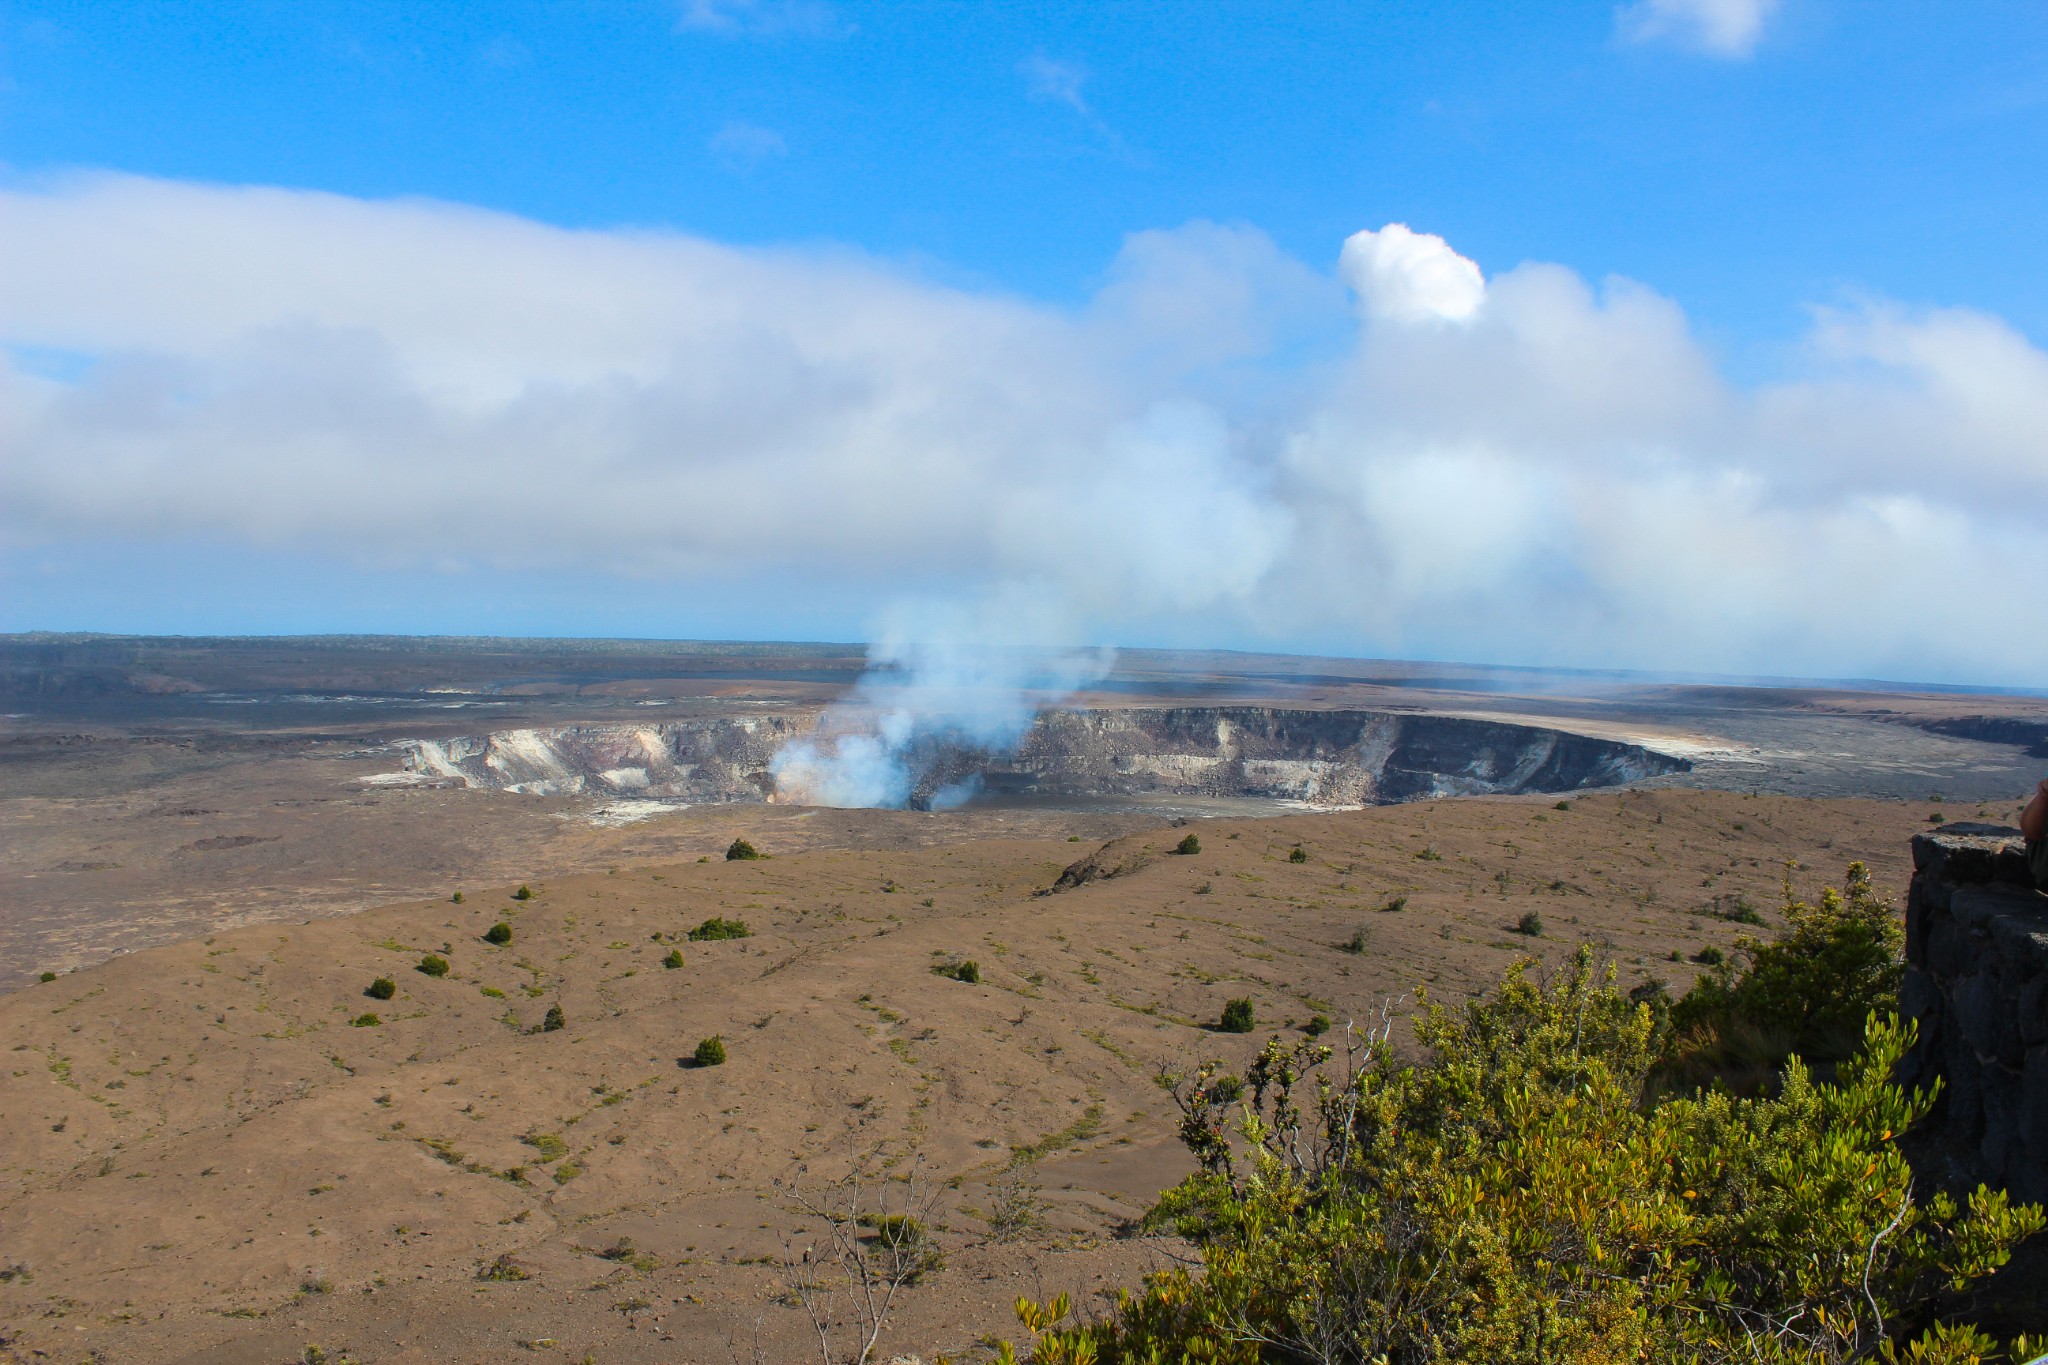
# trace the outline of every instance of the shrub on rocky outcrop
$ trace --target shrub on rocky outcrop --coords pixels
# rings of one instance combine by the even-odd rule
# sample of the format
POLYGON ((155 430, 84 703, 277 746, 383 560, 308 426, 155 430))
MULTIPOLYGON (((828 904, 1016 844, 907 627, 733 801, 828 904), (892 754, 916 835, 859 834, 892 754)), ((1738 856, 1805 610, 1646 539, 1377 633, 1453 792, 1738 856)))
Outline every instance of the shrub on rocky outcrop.
POLYGON ((1837 1365, 1850 1361, 1929 1365, 2020 1359, 1967 1325, 1930 1326, 1937 1303, 2005 1263, 2014 1244, 2043 1227, 2042 1211, 1980 1187, 1966 1202, 1919 1193, 1898 1139, 1934 1102, 1889 1081, 1912 1032, 1876 1015, 1831 1085, 1790 1059, 1773 1094, 1743 1099, 1722 1090, 1659 1100, 1660 1011, 1618 989, 1587 948, 1541 985, 1517 965, 1490 995, 1454 1011, 1435 1005, 1416 1024, 1423 1060, 1398 1059, 1385 1037, 1333 1068, 1331 1048, 1271 1041, 1240 1077, 1214 1064, 1161 1076, 1183 1114, 1180 1131, 1200 1170, 1164 1196, 1147 1221, 1195 1241, 1203 1264, 1160 1271, 1100 1320, 1070 1326, 1067 1302, 1018 1304, 1036 1365, 1184 1360, 1243 1365, 1289 1360, 1605 1365, 1625 1361, 1684 1361, 1703 1365, 1837 1365))
POLYGON ((422 957, 416 968, 417 971, 430 977, 438 978, 446 976, 450 969, 449 961, 437 954, 427 954, 422 957))
POLYGON ((763 856, 745 837, 736 837, 728 847, 724 855, 726 861, 760 860, 763 856))
POLYGON ((1239 1034, 1252 1032, 1256 1025, 1254 1002, 1249 997, 1240 997, 1228 1001, 1222 1011, 1218 1027, 1219 1031, 1239 1034))

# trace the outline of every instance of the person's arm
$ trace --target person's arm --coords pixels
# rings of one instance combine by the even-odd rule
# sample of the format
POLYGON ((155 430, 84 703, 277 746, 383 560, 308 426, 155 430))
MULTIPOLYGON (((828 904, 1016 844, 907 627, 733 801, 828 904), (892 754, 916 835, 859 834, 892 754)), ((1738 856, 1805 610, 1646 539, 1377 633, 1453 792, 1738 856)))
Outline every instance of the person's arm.
POLYGON ((2044 778, 2038 785, 2032 798, 2022 813, 2020 825, 2024 838, 2030 842, 2039 841, 2048 837, 2048 778, 2044 778))

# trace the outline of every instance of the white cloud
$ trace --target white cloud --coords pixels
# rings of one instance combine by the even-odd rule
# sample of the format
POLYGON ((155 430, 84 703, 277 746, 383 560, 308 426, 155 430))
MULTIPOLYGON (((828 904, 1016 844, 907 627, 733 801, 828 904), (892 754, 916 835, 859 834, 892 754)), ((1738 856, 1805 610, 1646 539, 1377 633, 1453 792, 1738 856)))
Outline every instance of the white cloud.
POLYGON ((852 33, 833 5, 823 0, 683 0, 677 22, 678 30, 710 33, 727 37, 779 37, 842 38, 852 33))
POLYGON ((774 130, 738 121, 726 124, 708 140, 708 148, 719 161, 729 169, 740 171, 750 170, 766 160, 787 155, 786 140, 774 130))
POLYGON ((1340 257, 1340 273, 1372 317, 1399 322, 1447 321, 1460 322, 1470 319, 1484 300, 1485 284, 1478 265, 1453 251, 1441 236, 1414 233, 1404 224, 1390 224, 1377 231, 1359 231, 1345 241, 1340 257))
POLYGON ((1053 59, 1041 53, 1027 58, 1018 64, 1018 72, 1025 77, 1029 91, 1034 98, 1066 105, 1084 116, 1091 116, 1092 112, 1083 94, 1087 73, 1086 68, 1075 62, 1053 59))
POLYGON ((1766 25, 1780 5, 1780 0, 1634 0, 1617 10, 1617 32, 1624 41, 1639 43, 1670 42, 1722 58, 1741 59, 1753 55, 1766 25))
POLYGON ((820 583, 866 595, 905 641, 921 623, 972 620, 976 639, 1159 637, 1511 661, 2042 683, 2048 674, 2038 575, 2048 560, 2048 353, 1986 314, 1869 303, 1820 311, 1796 368, 1772 383, 1737 387, 1720 374, 1674 303, 1639 285, 1531 263, 1487 275, 1447 243, 1394 225, 1350 239, 1334 279, 1287 257, 1256 231, 1202 224, 1132 237, 1091 303, 1069 311, 937 285, 851 252, 739 249, 667 232, 565 230, 463 207, 106 176, 0 193, 0 541, 11 546, 208 539, 379 564, 651 575, 677 584, 820 583))

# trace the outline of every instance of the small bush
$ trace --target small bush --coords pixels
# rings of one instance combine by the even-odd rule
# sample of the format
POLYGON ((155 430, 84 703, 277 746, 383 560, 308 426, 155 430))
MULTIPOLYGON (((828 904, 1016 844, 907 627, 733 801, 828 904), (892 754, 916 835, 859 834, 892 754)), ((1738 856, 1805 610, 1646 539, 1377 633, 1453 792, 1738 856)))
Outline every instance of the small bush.
POLYGON ((722 1065, 726 1060, 726 1050, 721 1037, 715 1035, 699 1041, 693 1052, 692 1060, 697 1067, 706 1067, 722 1065))
POLYGON ((464 902, 464 893, 458 890, 451 895, 450 899, 451 903, 460 904, 464 902))
POLYGON ((567 1155, 568 1149, 566 1142, 558 1135, 529 1133, 521 1137, 520 1141, 535 1149, 542 1164, 556 1161, 567 1155))
POLYGON ((1289 863, 1302 864, 1308 862, 1308 855, 1303 847, 1296 845, 1289 854, 1289 863))
POLYGON ((980 980, 978 964, 972 959, 955 962, 935 964, 931 969, 934 974, 968 984, 979 984, 980 980))
POLYGON ((1571 802, 1568 800, 1559 800, 1554 805, 1553 809, 1561 811, 1567 811, 1571 809, 1571 802))
POLYGON ((1745 896, 1738 895, 1731 908, 1721 913, 1721 917, 1732 922, 1753 926, 1761 926, 1765 924, 1763 916, 1745 896))
POLYGON ((752 936, 751 931, 744 921, 714 916, 688 932, 686 937, 691 941, 716 941, 742 939, 752 936))
POLYGON ((1229 1000, 1222 1010, 1218 1027, 1221 1032, 1244 1034, 1252 1032, 1256 1025, 1254 1002, 1246 996, 1229 1000))
POLYGON ((1531 911, 1521 916, 1515 927, 1515 932, 1532 937, 1542 937, 1544 930, 1543 922, 1539 913, 1531 911))
POLYGON ((550 1006, 545 1016, 542 1028, 543 1032, 560 1030, 565 1027, 566 1021, 565 1014, 561 1005, 557 1003, 550 1006))
POLYGON ((446 976, 450 969, 450 964, 446 959, 436 954, 427 954, 421 958, 416 970, 430 977, 438 978, 446 976))
POLYGON ((1365 929, 1361 928, 1354 931, 1351 937, 1338 945, 1339 950, 1354 955, 1362 955, 1366 952, 1367 940, 1367 933, 1365 929))
POLYGON ((524 1281, 530 1277, 529 1271, 508 1252, 501 1254, 494 1259, 481 1265, 477 1272, 476 1278, 481 1281, 494 1282, 509 1282, 524 1281))
POLYGON ((1433 844, 1426 846, 1414 855, 1416 859, 1424 861, 1443 861, 1442 855, 1433 844))
POLYGON ((1190 833, 1183 837, 1175 847, 1174 852, 1179 855, 1185 855, 1189 856, 1199 854, 1201 850, 1200 842, 1196 834, 1190 833))
POLYGON ((1328 1031, 1332 1025, 1331 1020, 1325 1015, 1319 1013, 1312 1016, 1310 1020, 1303 1026, 1303 1032, 1310 1037, 1319 1037, 1328 1031))
POLYGON ((396 984, 393 979, 386 977, 377 977, 364 991, 365 996, 379 1000, 391 1000, 396 994, 396 984))
POLYGON ((513 933, 511 926, 503 921, 493 925, 483 936, 486 942, 496 945, 503 945, 508 944, 512 941, 513 933))
POLYGON ((677 969, 684 966, 684 956, 679 948, 674 948, 662 959, 662 965, 668 969, 677 969))
POLYGON ((1407 897, 1403 895, 1396 895, 1388 900, 1384 905, 1380 907, 1382 913, 1398 913, 1406 909, 1407 897))
POLYGON ((513 900, 526 901, 532 899, 534 894, 528 885, 522 883, 512 895, 513 900))
POLYGON ((57 972, 46 970, 39 974, 39 981, 47 983, 57 979, 57 972))
POLYGON ((726 861, 760 860, 763 856, 745 837, 736 837, 728 847, 724 856, 726 861))
POLYGON ((381 1018, 375 1013, 365 1013, 356 1017, 350 1021, 352 1027, 373 1027, 380 1026, 382 1022, 381 1018))
POLYGON ((1707 945, 1699 950, 1694 959, 1698 963, 1708 966, 1721 966, 1725 961, 1725 952, 1716 945, 1707 945))

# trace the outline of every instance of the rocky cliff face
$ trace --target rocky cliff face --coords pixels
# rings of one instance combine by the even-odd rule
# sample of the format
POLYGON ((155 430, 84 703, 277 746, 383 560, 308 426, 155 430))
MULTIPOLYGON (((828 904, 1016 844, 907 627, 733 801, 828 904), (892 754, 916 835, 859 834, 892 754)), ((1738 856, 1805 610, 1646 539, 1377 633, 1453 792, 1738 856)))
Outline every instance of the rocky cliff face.
POLYGON ((1902 992, 1902 1011, 1919 1025, 1918 1041, 1900 1067, 1906 1084, 1943 1086, 1929 1134, 1948 1168, 1942 1175, 1965 1188, 1983 1181, 2029 1201, 2048 1199, 2048 897, 2033 890, 2017 829, 1959 823, 1913 840, 1914 870, 1906 912, 1906 971, 1902 992))
MULTIPOLYGON (((903 756, 916 778, 911 804, 928 805, 935 793, 977 782, 994 797, 1212 796, 1272 798, 1330 807, 1383 804, 1433 796, 1566 791, 1625 783, 1689 768, 1687 762, 1636 746, 1532 726, 1406 713, 1203 707, 1046 711, 1012 752, 997 752, 936 734, 920 739, 903 756)), ((478 787, 542 794, 586 793, 701 802, 742 802, 774 799, 769 763, 783 743, 811 732, 812 717, 768 716, 698 720, 638 727, 590 726, 511 731, 457 740, 411 742, 404 759, 407 772, 478 787)))

